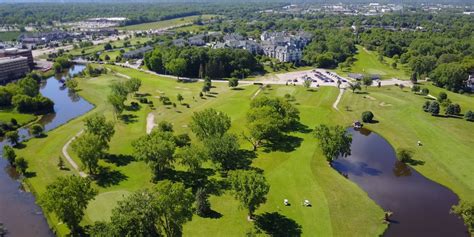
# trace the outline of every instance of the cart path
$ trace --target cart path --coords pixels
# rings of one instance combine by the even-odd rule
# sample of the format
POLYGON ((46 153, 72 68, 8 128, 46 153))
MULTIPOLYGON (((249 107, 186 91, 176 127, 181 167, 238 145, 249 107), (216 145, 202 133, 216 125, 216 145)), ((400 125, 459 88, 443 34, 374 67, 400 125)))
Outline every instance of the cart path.
POLYGON ((339 91, 339 92, 338 96, 336 100, 333 104, 333 108, 338 111, 339 111, 338 107, 337 107, 340 101, 345 90, 346 89, 342 89, 342 87, 339 91))
POLYGON ((87 177, 87 174, 82 171, 79 170, 79 166, 77 164, 70 156, 67 150, 70 144, 79 136, 85 131, 83 130, 82 130, 73 137, 64 145, 62 149, 62 153, 71 166, 78 172, 81 177, 87 177))

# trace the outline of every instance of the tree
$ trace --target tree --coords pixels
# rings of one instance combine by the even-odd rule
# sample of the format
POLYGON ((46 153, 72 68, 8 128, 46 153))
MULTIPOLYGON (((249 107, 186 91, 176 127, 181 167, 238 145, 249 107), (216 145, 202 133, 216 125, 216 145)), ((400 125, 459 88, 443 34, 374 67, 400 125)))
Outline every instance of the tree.
POLYGON ((351 154, 351 149, 352 137, 343 127, 339 126, 329 127, 326 125, 321 125, 315 128, 314 133, 315 131, 315 137, 319 140, 319 144, 328 162, 332 162, 335 158, 336 160, 339 156, 346 157, 351 154))
POLYGON ((417 82, 417 80, 418 76, 417 73, 413 72, 410 78, 410 81, 414 84, 418 83, 417 82))
POLYGON ((164 236, 173 237, 182 235, 182 226, 191 219, 194 211, 192 206, 194 198, 190 190, 185 188, 182 183, 173 183, 170 181, 162 181, 157 184, 155 188, 151 190, 147 189, 138 191, 129 196, 123 200, 118 202, 117 207, 113 209, 110 224, 104 223, 96 223, 94 230, 94 236, 148 236, 153 237, 164 236))
POLYGON ((173 132, 174 130, 173 131, 173 126, 170 122, 166 121, 160 121, 157 126, 158 131, 163 132, 173 132))
POLYGON ((231 120, 229 116, 225 114, 214 109, 210 108, 199 112, 194 112, 190 126, 192 132, 196 134, 199 139, 203 140, 214 137, 220 137, 224 135, 229 129, 231 125, 231 120))
POLYGON ((184 99, 182 95, 178 93, 177 96, 177 100, 178 100, 181 105, 182 103, 182 102, 184 99))
POLYGON ((110 59, 111 59, 109 55, 106 54, 104 57, 105 62, 106 61, 110 61, 110 59))
POLYGON ((428 88, 424 88, 421 90, 421 94, 425 96, 427 96, 429 93, 430 92, 428 88))
POLYGON ((372 112, 370 111, 366 111, 362 113, 362 121, 366 123, 371 123, 373 120, 374 116, 372 112))
POLYGON ((52 183, 46 187, 46 191, 40 198, 40 203, 42 207, 51 212, 54 212, 58 219, 65 223, 74 235, 79 229, 79 225, 84 215, 84 212, 87 207, 89 202, 94 199, 97 192, 93 187, 92 189, 91 181, 77 176, 67 176, 63 177, 59 177, 52 183))
POLYGON ((440 92, 437 98, 438 102, 442 103, 443 102, 447 100, 448 99, 448 95, 444 92, 440 92))
POLYGON ((58 163, 57 165, 60 170, 63 170, 65 168, 65 164, 63 159, 60 155, 58 159, 58 163))
POLYGON ((228 83, 229 87, 234 88, 238 86, 239 82, 239 81, 238 79, 234 77, 235 78, 230 78, 228 83))
POLYGON ((158 223, 167 237, 181 236, 183 225, 187 222, 191 220, 194 212, 193 205, 194 201, 194 197, 190 189, 186 189, 183 183, 173 183, 168 180, 158 183, 155 189, 158 194, 155 204, 158 209, 159 217, 158 223))
POLYGON ((30 134, 31 134, 36 137, 38 137, 42 135, 44 130, 43 126, 41 124, 35 123, 37 124, 32 125, 29 130, 30 134))
POLYGON ((428 107, 428 112, 429 112, 434 116, 439 114, 440 110, 440 106, 438 102, 434 101, 433 100, 430 104, 429 109, 428 107))
POLYGON ((72 149, 78 156, 84 166, 84 168, 88 169, 89 174, 93 175, 97 173, 96 172, 99 166, 98 162, 100 158, 104 156, 106 148, 108 147, 106 143, 103 142, 102 138, 97 135, 90 133, 86 132, 72 143, 72 149))
POLYGON ((252 145, 254 151, 261 145, 262 141, 271 139, 280 135, 284 127, 283 122, 284 118, 282 118, 275 107, 269 106, 262 106, 260 107, 252 107, 247 114, 247 125, 249 132, 250 136, 244 136, 252 145))
POLYGON ((116 116, 116 117, 120 116, 124 109, 124 103, 126 99, 126 97, 113 93, 107 97, 108 101, 112 106, 114 108, 114 112, 116 116))
POLYGON ((262 174, 258 173, 254 170, 238 170, 230 172, 228 180, 231 187, 233 196, 235 197, 248 212, 248 218, 251 219, 253 218, 253 214, 258 207, 266 201, 266 196, 268 193, 270 187, 265 178, 262 174))
POLYGON ((204 141, 205 147, 207 148, 207 152, 209 157, 217 167, 220 171, 226 171, 231 170, 237 168, 237 162, 239 150, 240 148, 237 136, 233 134, 229 134, 225 133, 224 135, 211 137, 205 140, 204 141))
POLYGON ((107 50, 105 51, 110 50, 112 49, 112 45, 110 43, 106 43, 104 46, 104 50, 107 50))
POLYGON ((371 77, 369 76, 364 76, 362 80, 363 85, 366 87, 366 91, 369 85, 370 87, 373 83, 373 81, 371 77))
POLYGON ((411 89, 411 91, 415 93, 415 94, 419 92, 420 92, 420 88, 422 88, 418 85, 413 85, 411 89))
POLYGON ((200 168, 201 168, 202 164, 203 163, 209 159, 207 152, 201 147, 196 145, 193 145, 189 146, 185 146, 180 148, 176 150, 175 155, 176 159, 178 159, 182 165, 186 166, 190 172, 195 173, 197 173, 200 168))
POLYGON ((11 146, 7 145, 6 144, 3 148, 3 157, 7 159, 11 167, 15 165, 16 154, 14 150, 11 146))
POLYGON ((20 174, 25 175, 28 168, 28 162, 22 157, 20 157, 15 160, 15 165, 16 169, 20 174))
POLYGON ((422 106, 424 107, 422 107, 425 112, 429 112, 429 108, 431 104, 431 102, 429 101, 425 101, 424 105, 422 106))
POLYGON ((108 143, 111 139, 115 132, 114 127, 114 123, 111 121, 107 121, 104 115, 97 113, 93 115, 86 118, 84 122, 85 128, 85 132, 88 133, 96 135, 100 140, 100 142, 104 143, 105 147, 108 148, 108 143))
POLYGON ((127 90, 128 93, 134 93, 138 92, 142 84, 140 79, 136 78, 131 78, 125 82, 125 86, 127 90))
POLYGON ((186 60, 183 58, 175 58, 177 59, 173 59, 169 62, 165 64, 165 69, 173 75, 177 76, 178 81, 179 79, 179 77, 184 75, 186 70, 187 64, 186 60))
POLYGON ((16 145, 19 143, 19 139, 20 139, 19 135, 17 131, 10 131, 6 133, 5 136, 10 143, 15 146, 16 145))
POLYGON ((355 82, 357 83, 348 83, 348 86, 352 91, 354 94, 355 90, 361 90, 361 86, 359 82, 355 82))
POLYGON ((167 169, 171 168, 175 160, 173 155, 175 151, 176 147, 175 141, 173 136, 171 132, 164 132, 153 130, 150 134, 143 136, 131 143, 134 149, 134 156, 139 160, 143 160, 150 166, 153 171, 154 176, 153 180, 157 180, 167 169))
POLYGON ((311 87, 312 81, 313 80, 304 80, 303 85, 305 88, 309 89, 311 87))
POLYGON ((397 159, 402 162, 404 163, 411 162, 412 160, 412 152, 410 150, 402 148, 401 148, 397 150, 397 159))
POLYGON ((461 113, 461 109, 459 105, 460 104, 450 104, 446 107, 445 112, 445 113, 447 116, 458 115, 461 113))
POLYGON ((209 198, 209 194, 207 193, 205 188, 198 188, 196 192, 195 197, 196 214, 202 217, 203 217, 207 216, 210 212, 211 210, 210 203, 208 199, 209 198))
POLYGON ((464 221, 465 225, 470 233, 474 233, 474 202, 471 201, 461 200, 459 204, 452 207, 451 212, 456 214, 461 217, 464 221))
POLYGON ((467 111, 465 115, 465 119, 468 121, 474 121, 474 112, 470 111, 467 111))
POLYGON ((449 90, 456 91, 456 92, 460 90, 465 88, 465 81, 468 76, 468 72, 464 66, 457 63, 440 64, 442 65, 437 66, 435 70, 429 75, 434 84, 439 87, 443 87, 449 90))
POLYGON ((71 79, 67 79, 65 83, 66 87, 70 90, 72 91, 76 91, 77 86, 78 88, 78 83, 76 79, 72 78, 71 79))

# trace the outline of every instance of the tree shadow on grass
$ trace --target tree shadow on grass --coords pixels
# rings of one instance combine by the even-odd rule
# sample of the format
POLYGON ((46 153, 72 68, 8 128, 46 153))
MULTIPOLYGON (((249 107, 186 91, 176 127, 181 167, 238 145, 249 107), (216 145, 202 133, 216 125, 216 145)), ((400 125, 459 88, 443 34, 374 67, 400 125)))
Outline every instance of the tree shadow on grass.
POLYGON ((134 157, 130 155, 116 154, 108 154, 102 159, 105 161, 109 163, 115 164, 117 166, 125 166, 132 162, 133 161, 135 161, 134 157))
POLYGON ((292 237, 301 236, 302 232, 302 227, 295 221, 285 216, 284 216, 277 212, 273 212, 271 213, 267 212, 256 216, 255 224, 257 228, 261 230, 270 236, 277 237, 287 237, 291 236, 292 237))
POLYGON ((215 170, 202 168, 197 171, 193 173, 188 171, 176 170, 169 169, 161 175, 160 179, 168 179, 176 182, 180 182, 184 184, 188 188, 192 189, 193 193, 197 191, 198 188, 208 186, 209 182, 208 177, 215 174, 215 170))
POLYGON ((239 87, 235 87, 237 88, 232 88, 231 90, 237 91, 241 91, 246 89, 239 87))
POLYGON ((120 117, 123 122, 127 124, 138 122, 138 116, 131 114, 122 114, 124 115, 120 115, 122 116, 120 117))
POLYGON ((100 166, 99 171, 95 177, 96 182, 98 186, 103 187, 108 187, 119 184, 120 182, 128 179, 128 177, 119 171, 115 170, 113 170, 109 167, 101 167, 100 166))
POLYGON ((273 138, 263 146, 264 148, 264 152, 280 151, 285 152, 291 152, 301 145, 303 139, 299 137, 287 135, 286 134, 282 134, 278 136, 273 138))

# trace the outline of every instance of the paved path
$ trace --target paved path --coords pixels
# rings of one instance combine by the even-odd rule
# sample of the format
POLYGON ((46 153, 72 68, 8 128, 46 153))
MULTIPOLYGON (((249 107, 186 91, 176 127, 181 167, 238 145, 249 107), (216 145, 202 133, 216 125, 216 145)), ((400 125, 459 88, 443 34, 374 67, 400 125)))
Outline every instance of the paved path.
POLYGON ((146 125, 146 133, 149 134, 151 133, 153 129, 156 125, 156 123, 154 121, 155 117, 153 113, 151 112, 147 115, 146 122, 147 122, 146 125))
POLYGON ((338 107, 337 107, 340 101, 345 90, 346 89, 341 88, 339 92, 339 94, 336 100, 333 105, 333 108, 337 110, 338 111, 339 111, 338 107))
POLYGON ((78 172, 81 177, 87 177, 87 174, 82 171, 79 170, 79 167, 75 162, 70 156, 67 150, 69 146, 72 142, 73 141, 85 131, 83 130, 82 130, 78 133, 65 144, 62 149, 62 153, 71 166, 78 172))

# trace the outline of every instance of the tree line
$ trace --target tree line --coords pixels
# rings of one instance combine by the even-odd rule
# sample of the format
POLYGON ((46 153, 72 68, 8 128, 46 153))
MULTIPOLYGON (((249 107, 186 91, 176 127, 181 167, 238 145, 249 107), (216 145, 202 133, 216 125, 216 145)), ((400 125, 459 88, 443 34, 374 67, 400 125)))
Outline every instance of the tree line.
POLYGON ((169 74, 186 77, 197 78, 204 78, 208 77, 212 79, 234 77, 239 78, 243 78, 255 72, 262 70, 262 67, 251 53, 246 50, 240 49, 212 49, 200 47, 175 47, 157 46, 153 51, 146 54, 144 60, 145 64, 149 69, 158 73, 169 74))

